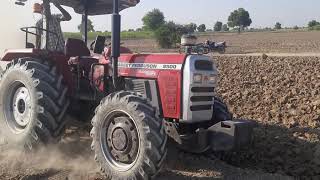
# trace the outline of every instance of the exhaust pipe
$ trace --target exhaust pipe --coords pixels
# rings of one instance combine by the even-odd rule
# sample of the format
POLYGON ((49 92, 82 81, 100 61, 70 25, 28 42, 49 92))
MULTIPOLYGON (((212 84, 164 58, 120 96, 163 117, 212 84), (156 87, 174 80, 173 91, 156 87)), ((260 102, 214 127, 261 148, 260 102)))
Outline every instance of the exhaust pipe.
POLYGON ((119 0, 113 0, 113 5, 112 24, 112 40, 111 51, 112 49, 111 55, 113 67, 113 75, 112 80, 113 78, 113 83, 115 90, 117 90, 118 70, 118 60, 120 56, 120 41, 121 23, 121 16, 119 13, 119 0))

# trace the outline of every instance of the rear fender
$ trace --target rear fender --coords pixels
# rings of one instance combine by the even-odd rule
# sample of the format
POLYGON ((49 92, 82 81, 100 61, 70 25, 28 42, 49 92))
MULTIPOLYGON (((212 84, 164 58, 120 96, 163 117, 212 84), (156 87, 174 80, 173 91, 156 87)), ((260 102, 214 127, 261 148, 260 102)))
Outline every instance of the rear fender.
POLYGON ((34 57, 32 58, 38 57, 41 53, 42 52, 41 50, 31 49, 9 49, 11 50, 6 50, 3 57, 2 57, 1 61, 12 61, 14 59, 25 57, 34 57))
POLYGON ((6 50, 0 62, 0 66, 1 66, 3 70, 6 69, 7 64, 11 62, 11 61, 15 59, 29 57, 37 59, 47 59, 47 60, 55 62, 56 67, 58 73, 62 74, 63 78, 65 82, 68 87, 70 96, 72 93, 73 95, 73 82, 71 73, 70 69, 68 65, 68 58, 63 54, 62 53, 50 52, 44 50, 36 49, 9 49, 11 50, 6 50))

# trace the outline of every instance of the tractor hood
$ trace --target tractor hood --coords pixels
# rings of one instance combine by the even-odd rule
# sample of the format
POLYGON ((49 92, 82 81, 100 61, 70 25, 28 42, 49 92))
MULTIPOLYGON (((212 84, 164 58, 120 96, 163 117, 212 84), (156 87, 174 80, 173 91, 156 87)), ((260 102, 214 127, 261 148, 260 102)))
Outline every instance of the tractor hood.
MULTIPOLYGON (((111 14, 113 11, 113 0, 87 0, 89 4, 88 7, 88 15, 98 15, 111 14)), ((73 8, 76 13, 83 14, 84 10, 84 0, 56 0, 62 5, 67 6, 73 8)), ((119 9, 122 10, 127 8, 136 6, 140 1, 141 0, 119 0, 119 9)))

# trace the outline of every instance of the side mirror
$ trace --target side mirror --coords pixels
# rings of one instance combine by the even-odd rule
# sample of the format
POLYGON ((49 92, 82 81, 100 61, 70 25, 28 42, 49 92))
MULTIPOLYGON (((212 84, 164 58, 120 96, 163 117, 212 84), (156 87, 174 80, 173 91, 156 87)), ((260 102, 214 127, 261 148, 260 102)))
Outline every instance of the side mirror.
POLYGON ((102 54, 103 51, 105 46, 106 37, 104 36, 97 36, 95 42, 93 50, 94 53, 98 54, 102 54))

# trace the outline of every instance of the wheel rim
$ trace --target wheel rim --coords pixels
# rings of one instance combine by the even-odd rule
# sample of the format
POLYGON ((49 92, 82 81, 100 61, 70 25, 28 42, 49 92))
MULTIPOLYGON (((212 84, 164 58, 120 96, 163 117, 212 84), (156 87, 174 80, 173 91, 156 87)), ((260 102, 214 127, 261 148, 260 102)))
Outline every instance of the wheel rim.
POLYGON ((139 154, 139 135, 136 124, 128 114, 121 110, 117 110, 110 113, 105 117, 103 128, 100 135, 102 144, 103 153, 108 164, 118 171, 126 171, 133 167, 138 158, 139 154))
POLYGON ((20 133, 24 131, 27 127, 30 122, 31 117, 32 113, 32 104, 29 90, 28 90, 22 82, 18 81, 17 81, 13 83, 12 84, 8 90, 8 91, 4 108, 6 117, 6 121, 11 130, 15 133, 20 133))

